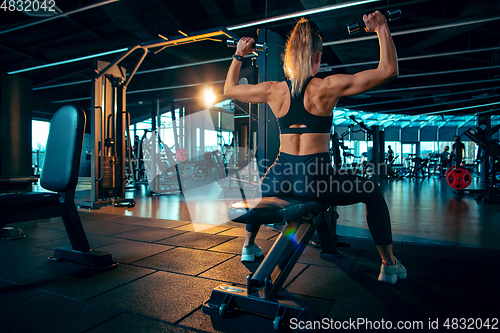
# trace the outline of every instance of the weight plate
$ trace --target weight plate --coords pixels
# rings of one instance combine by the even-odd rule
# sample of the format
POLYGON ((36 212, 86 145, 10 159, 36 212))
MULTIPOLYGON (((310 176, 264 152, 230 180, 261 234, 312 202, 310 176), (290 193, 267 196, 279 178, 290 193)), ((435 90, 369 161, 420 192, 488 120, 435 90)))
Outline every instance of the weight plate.
POLYGON ((471 183, 472 179, 472 177, 468 170, 467 170, 463 168, 454 168, 454 169, 447 172, 446 179, 449 185, 454 189, 464 189, 468 187, 471 183))
POLYGON ((177 160, 183 162, 187 160, 188 158, 188 153, 186 149, 181 148, 176 151, 176 156, 177 160))

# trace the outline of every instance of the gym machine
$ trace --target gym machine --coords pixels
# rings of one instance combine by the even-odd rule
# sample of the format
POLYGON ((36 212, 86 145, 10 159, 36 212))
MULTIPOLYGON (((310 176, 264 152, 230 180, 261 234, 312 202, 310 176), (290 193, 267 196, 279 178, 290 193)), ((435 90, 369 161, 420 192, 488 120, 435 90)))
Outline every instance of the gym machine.
POLYGON ((126 110, 126 93, 127 87, 147 55, 149 50, 155 48, 160 48, 156 53, 168 47, 201 41, 212 40, 217 37, 223 36, 235 39, 235 35, 222 27, 217 29, 207 30, 191 36, 185 34, 167 39, 162 36, 159 40, 145 43, 131 47, 111 63, 97 61, 94 68, 94 75, 92 91, 91 134, 92 155, 91 160, 91 196, 90 201, 84 201, 79 206, 84 208, 97 209, 102 206, 109 205, 133 207, 135 204, 134 199, 125 199, 126 171, 126 151, 128 151, 129 171, 133 178, 135 174, 131 160, 131 146, 132 138, 129 133, 130 123, 130 117, 126 110), (127 78, 124 68, 118 64, 138 49, 142 51, 142 55, 127 78))
POLYGON ((349 118, 356 124, 360 126, 363 131, 368 135, 367 139, 373 141, 373 156, 372 160, 367 162, 373 164, 373 180, 379 183, 385 179, 387 173, 385 161, 385 154, 384 150, 385 140, 385 131, 376 125, 369 127, 361 121, 356 120, 355 116, 351 115, 349 118))
POLYGON ((455 189, 457 194, 462 195, 469 195, 476 196, 476 201, 500 203, 500 190, 497 185, 496 175, 500 170, 500 145, 491 139, 492 135, 499 131, 500 124, 490 129, 488 124, 483 124, 475 129, 470 128, 463 133, 478 145, 479 149, 478 156, 481 152, 485 153, 479 158, 482 162, 481 169, 481 174, 483 178, 484 188, 476 189, 467 189, 471 182, 471 176, 468 170, 462 167, 450 168, 446 175, 447 181, 450 186, 455 189))
MULTIPOLYGON (((341 141, 339 138, 337 133, 330 133, 330 139, 332 143, 332 147, 330 149, 330 153, 333 160, 333 166, 334 164, 336 170, 340 170, 342 167, 342 160, 340 152, 340 148, 344 151, 348 150, 349 148, 343 144, 343 136, 341 141)), ((345 163, 345 158, 346 156, 344 154, 344 165, 345 163)))
MULTIPOLYGON (((126 110, 126 87, 127 83, 125 69, 115 65, 110 67, 108 63, 96 60, 92 90, 91 137, 92 154, 91 159, 91 194, 90 201, 84 201, 79 206, 84 208, 97 209, 103 206, 108 205, 133 207, 135 204, 134 199, 125 199, 125 189, 127 178, 125 173, 126 169, 126 151, 131 155, 131 143, 132 139, 129 132, 130 118, 126 110)), ((129 169, 134 175, 133 166, 129 155, 129 169)))

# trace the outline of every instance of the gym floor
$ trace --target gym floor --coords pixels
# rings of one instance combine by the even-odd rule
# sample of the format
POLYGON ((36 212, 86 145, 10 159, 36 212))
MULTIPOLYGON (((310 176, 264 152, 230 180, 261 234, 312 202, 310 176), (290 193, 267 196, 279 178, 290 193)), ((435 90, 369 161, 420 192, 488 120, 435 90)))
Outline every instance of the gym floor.
MULTIPOLYGON (((240 258, 245 226, 231 222, 195 230, 183 197, 179 195, 146 196, 142 190, 126 193, 138 203, 134 208, 105 206, 98 210, 79 210, 92 249, 111 252, 118 267, 108 271, 98 271, 73 263, 48 261, 55 248, 69 244, 62 220, 58 218, 13 224, 28 236, 20 240, 0 242, 0 331, 8 332, 273 332, 272 320, 250 314, 224 319, 203 314, 201 306, 209 297, 212 289, 223 283, 245 286, 248 273, 255 270, 261 260, 254 263, 241 263, 240 258)), ((392 215, 395 253, 408 270, 408 278, 393 285, 380 284, 377 279, 381 261, 366 227, 363 204, 339 208, 338 233, 341 241, 349 241, 351 248, 341 248, 342 257, 331 261, 320 259, 318 248, 307 247, 284 285, 287 291, 311 303, 318 316, 346 322, 364 319, 375 325, 404 325, 414 331, 447 331, 446 322, 450 329, 484 324, 489 317, 490 328, 500 327, 497 303, 500 293, 498 262, 500 258, 500 205, 478 202, 471 197, 457 197, 443 179, 432 177, 424 179, 394 181, 386 182, 383 188, 392 215)), ((266 253, 279 233, 275 228, 262 227, 257 240, 266 253)), ((89 191, 82 180, 77 196, 77 202, 88 197, 89 191)))

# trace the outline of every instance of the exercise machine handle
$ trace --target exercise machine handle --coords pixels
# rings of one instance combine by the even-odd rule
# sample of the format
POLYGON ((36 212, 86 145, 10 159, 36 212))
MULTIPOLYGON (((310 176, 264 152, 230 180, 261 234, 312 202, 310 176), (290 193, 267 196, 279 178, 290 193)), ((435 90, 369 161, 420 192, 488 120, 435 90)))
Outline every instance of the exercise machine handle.
MULTIPOLYGON (((383 15, 386 17, 387 21, 393 21, 398 19, 401 18, 402 14, 401 10, 398 8, 396 9, 388 10, 386 14, 383 15)), ((359 32, 360 30, 365 28, 365 24, 364 21, 360 21, 362 22, 357 22, 347 25, 347 27, 349 34, 353 34, 359 32)))
MULTIPOLYGON (((252 45, 252 47, 258 51, 265 51, 267 48, 267 44, 265 43, 258 43, 254 42, 252 45)), ((236 47, 239 41, 239 39, 229 39, 226 41, 226 45, 229 47, 236 47)))

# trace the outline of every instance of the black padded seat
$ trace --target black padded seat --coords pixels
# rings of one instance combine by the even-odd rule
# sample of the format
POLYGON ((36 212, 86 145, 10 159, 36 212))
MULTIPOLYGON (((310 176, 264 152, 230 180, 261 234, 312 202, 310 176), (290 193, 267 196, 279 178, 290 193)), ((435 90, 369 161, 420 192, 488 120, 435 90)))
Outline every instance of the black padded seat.
POLYGON ((326 209, 331 205, 327 203, 308 198, 290 197, 263 197, 256 199, 251 199, 231 204, 228 210, 228 217, 231 221, 252 224, 272 224, 295 220, 315 211, 326 209))
POLYGON ((8 210, 21 209, 25 211, 36 210, 43 206, 54 206, 60 204, 60 198, 57 193, 43 192, 30 192, 26 193, 22 193, 22 195, 16 194, 0 194, 0 210, 8 210))

